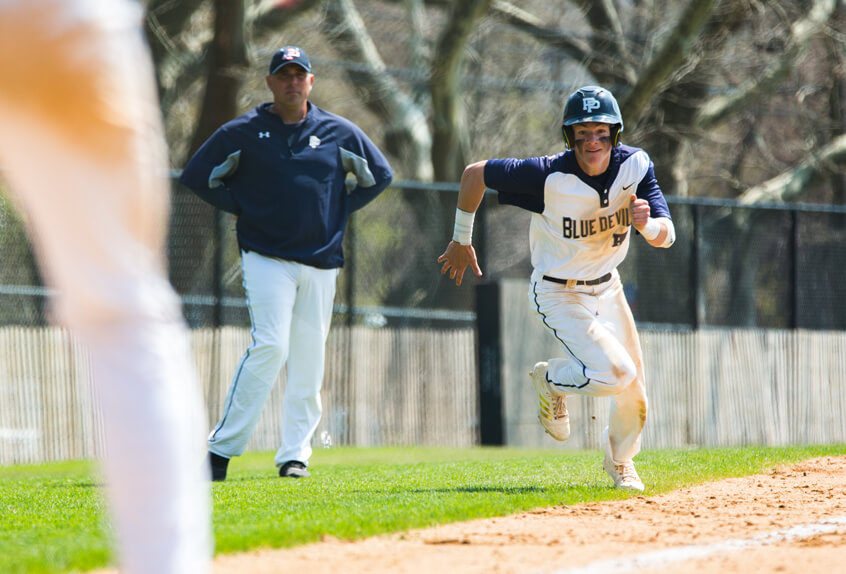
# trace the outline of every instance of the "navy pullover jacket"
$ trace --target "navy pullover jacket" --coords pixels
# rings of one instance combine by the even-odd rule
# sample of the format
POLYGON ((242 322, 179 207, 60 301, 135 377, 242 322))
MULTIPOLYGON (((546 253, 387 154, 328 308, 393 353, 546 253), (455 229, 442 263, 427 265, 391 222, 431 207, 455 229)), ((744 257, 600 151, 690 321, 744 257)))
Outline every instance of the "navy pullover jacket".
POLYGON ((306 118, 297 124, 286 125, 279 116, 270 111, 271 103, 265 103, 222 126, 206 141, 184 168, 180 181, 207 202, 237 216, 237 237, 241 249, 326 269, 341 267, 343 263, 342 240, 348 214, 367 204, 391 183, 393 173, 385 157, 361 130, 350 121, 321 109, 309 102, 306 118), (347 173, 355 174, 358 185, 348 193, 345 184, 347 173))

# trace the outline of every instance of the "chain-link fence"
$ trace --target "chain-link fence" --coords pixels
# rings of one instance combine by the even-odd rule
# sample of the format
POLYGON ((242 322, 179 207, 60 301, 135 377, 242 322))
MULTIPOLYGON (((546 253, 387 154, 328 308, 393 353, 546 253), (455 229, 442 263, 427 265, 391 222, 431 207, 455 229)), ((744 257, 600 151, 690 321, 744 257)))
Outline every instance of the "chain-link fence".
MULTIPOLYGON (((745 206, 730 200, 669 198, 677 234, 676 244, 668 250, 650 248, 640 237, 633 237, 629 254, 620 271, 636 320, 642 324, 773 328, 846 330, 846 206, 783 204, 745 206)), ((487 195, 478 214, 474 241, 485 276, 478 280, 469 273, 460 288, 441 275, 437 259, 451 236, 457 185, 398 182, 350 219, 344 245, 346 263, 338 283, 335 320, 350 324, 443 327, 472 324, 475 318, 475 283, 503 278, 527 278, 531 271, 528 244, 529 213, 517 208, 499 205, 494 194, 487 195)), ((175 182, 169 241, 171 279, 183 299, 185 316, 192 327, 250 325, 244 299, 234 217, 216 211, 175 182)), ((47 291, 42 286, 22 222, 7 199, 0 198, 0 325, 44 325, 47 291)))
POLYGON ((692 326, 823 329, 846 330, 846 303, 843 286, 846 279, 846 213, 845 207, 798 204, 775 204, 748 206, 726 200, 669 198, 678 239, 670 250, 653 250, 642 241, 635 241, 628 257, 621 269, 636 319, 641 323, 668 323, 692 326))

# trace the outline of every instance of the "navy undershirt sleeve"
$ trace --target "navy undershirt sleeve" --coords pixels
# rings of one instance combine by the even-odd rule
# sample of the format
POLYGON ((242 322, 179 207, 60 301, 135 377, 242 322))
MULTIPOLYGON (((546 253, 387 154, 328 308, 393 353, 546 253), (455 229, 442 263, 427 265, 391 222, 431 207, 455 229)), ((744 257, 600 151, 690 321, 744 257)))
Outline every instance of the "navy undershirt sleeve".
POLYGON ((646 199, 649 203, 650 207, 650 216, 654 218, 662 217, 671 218, 669 208, 665 198, 659 186, 654 173, 654 165, 651 161, 649 167, 645 175, 638 185, 636 193, 638 198, 646 199))
POLYGON ((486 161, 484 172, 484 180, 487 187, 496 190, 499 194, 499 203, 518 206, 533 212, 542 213, 544 209, 544 190, 547 177, 554 170, 552 166, 553 157, 535 157, 526 159, 520 159, 512 158, 486 161))

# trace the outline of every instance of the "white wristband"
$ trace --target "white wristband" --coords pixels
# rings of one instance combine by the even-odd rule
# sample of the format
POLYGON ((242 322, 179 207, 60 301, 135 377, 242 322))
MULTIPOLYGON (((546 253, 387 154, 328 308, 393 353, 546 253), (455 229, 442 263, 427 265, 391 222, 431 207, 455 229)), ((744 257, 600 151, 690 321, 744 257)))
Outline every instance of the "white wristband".
POLYGON ((644 228, 640 230, 641 235, 646 239, 651 241, 657 238, 660 233, 662 229, 662 225, 655 219, 649 218, 647 223, 644 228))
POLYGON ((470 245, 472 241, 472 234, 473 224, 475 216, 475 212, 466 212, 456 207, 455 221, 454 226, 453 241, 463 245, 470 245))

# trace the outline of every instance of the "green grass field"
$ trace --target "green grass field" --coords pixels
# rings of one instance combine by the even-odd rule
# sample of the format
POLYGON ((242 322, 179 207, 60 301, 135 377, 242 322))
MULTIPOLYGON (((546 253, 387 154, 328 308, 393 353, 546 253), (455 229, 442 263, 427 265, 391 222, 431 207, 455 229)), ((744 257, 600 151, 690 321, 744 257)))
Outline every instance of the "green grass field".
MULTIPOLYGON (((623 498, 631 495, 613 489, 601 466, 601 453, 497 448, 446 449, 434 448, 335 448, 315 451, 310 467, 312 478, 298 481, 277 478, 271 453, 252 453, 233 460, 228 481, 213 485, 216 552, 225 553, 263 547, 285 547, 316 541, 324 535, 350 539, 456 521, 504 515, 539 507, 623 498)), ((95 466, 87 461, 44 465, 0 467, 0 572, 7 574, 61 572, 99 568, 110 563, 109 535, 95 466)), ((815 447, 645 451, 635 459, 648 496, 714 479, 757 473, 777 465, 825 455, 846 455, 846 445, 815 447)))

